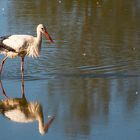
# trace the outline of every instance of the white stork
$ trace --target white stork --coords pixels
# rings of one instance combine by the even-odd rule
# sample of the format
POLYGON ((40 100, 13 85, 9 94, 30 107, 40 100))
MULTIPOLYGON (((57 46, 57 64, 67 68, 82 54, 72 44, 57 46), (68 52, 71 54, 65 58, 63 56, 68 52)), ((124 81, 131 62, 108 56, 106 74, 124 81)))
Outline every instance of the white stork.
POLYGON ((0 74, 1 74, 5 60, 8 58, 14 58, 20 56, 21 58, 21 67, 22 79, 24 76, 24 58, 26 55, 29 56, 34 57, 38 57, 40 54, 42 39, 42 35, 45 35, 46 37, 50 42, 51 43, 53 43, 53 41, 49 34, 48 33, 45 26, 43 24, 39 24, 37 27, 37 37, 36 37, 29 35, 12 35, 0 37, 0 53, 5 55, 5 57, 2 61, 0 69, 0 74))

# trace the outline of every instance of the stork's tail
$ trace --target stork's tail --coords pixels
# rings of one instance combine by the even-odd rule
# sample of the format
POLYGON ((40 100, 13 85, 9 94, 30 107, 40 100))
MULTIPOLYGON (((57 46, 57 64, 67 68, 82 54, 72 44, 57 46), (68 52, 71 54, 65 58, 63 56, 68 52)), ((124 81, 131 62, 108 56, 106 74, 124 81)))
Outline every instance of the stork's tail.
POLYGON ((7 39, 10 35, 6 35, 8 36, 4 36, 0 37, 0 53, 7 50, 8 51, 16 52, 16 50, 12 48, 11 47, 4 44, 3 45, 3 40, 7 39))
POLYGON ((8 51, 15 52, 16 52, 16 50, 8 46, 4 45, 1 45, 0 43, 0 52, 2 52, 6 50, 8 51))

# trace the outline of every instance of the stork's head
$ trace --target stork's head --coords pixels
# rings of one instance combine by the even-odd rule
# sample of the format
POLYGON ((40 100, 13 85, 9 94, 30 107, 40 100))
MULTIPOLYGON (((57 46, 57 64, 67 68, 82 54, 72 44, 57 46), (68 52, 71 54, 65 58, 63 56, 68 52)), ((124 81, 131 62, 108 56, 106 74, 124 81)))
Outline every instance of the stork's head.
POLYGON ((50 43, 54 43, 52 39, 47 31, 45 26, 43 24, 39 24, 37 27, 37 32, 41 32, 50 42, 50 43))

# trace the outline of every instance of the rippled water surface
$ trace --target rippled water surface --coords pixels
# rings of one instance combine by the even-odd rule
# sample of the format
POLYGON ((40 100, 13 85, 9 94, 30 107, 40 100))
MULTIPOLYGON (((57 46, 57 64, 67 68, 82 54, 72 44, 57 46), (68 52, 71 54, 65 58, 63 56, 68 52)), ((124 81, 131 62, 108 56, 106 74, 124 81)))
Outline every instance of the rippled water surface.
MULTIPOLYGON (((2 115, 0 115, 0 139, 4 140, 8 140, 12 139, 16 140, 31 139, 37 140, 41 139, 74 140, 117 140, 121 139, 126 140, 130 140, 139 139, 140 135, 140 85, 140 25, 140 4, 139 0, 89 0, 50 0, 25 0, 23 1, 13 0, 0 1, 0 35, 19 34, 29 34, 36 35, 36 26, 40 23, 45 24, 49 33, 56 44, 51 44, 43 38, 41 55, 38 59, 28 58, 25 59, 25 76, 24 87, 22 85, 20 67, 20 58, 12 59, 8 59, 5 63, 4 69, 1 77, 3 88, 8 97, 16 100, 21 97, 24 88, 25 94, 27 100, 26 105, 32 103, 39 103, 42 108, 45 123, 48 121, 49 117, 55 115, 55 119, 50 126, 48 133, 42 136, 39 132, 38 121, 30 123, 20 123, 11 121, 2 115)), ((5 98, 0 91, 0 106, 5 98)), ((24 103, 23 107, 19 106, 18 109, 25 110, 28 112, 24 103)), ((2 54, 0 58, 3 59, 2 54)))

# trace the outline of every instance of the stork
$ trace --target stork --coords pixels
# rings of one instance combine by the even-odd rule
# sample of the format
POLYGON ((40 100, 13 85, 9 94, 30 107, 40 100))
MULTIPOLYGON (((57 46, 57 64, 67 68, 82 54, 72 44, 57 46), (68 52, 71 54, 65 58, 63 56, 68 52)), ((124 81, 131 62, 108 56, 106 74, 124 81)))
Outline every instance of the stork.
POLYGON ((42 35, 43 35, 51 42, 49 43, 53 43, 53 41, 48 32, 47 31, 46 27, 42 24, 39 24, 37 27, 37 36, 35 37, 31 35, 14 35, 4 36, 0 37, 0 53, 5 55, 5 58, 2 60, 0 68, 0 74, 1 74, 5 60, 8 58, 14 58, 19 56, 20 58, 21 56, 21 69, 22 79, 24 76, 24 58, 25 56, 34 57, 39 57, 41 48, 42 40, 42 35))

